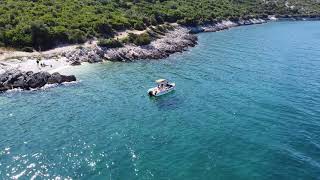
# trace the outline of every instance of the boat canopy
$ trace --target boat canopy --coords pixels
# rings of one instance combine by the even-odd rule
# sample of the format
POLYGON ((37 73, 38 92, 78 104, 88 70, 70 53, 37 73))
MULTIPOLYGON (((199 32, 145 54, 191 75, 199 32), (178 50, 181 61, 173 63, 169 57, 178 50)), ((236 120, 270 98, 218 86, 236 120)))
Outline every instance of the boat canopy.
POLYGON ((167 80, 165 79, 159 79, 155 81, 157 82, 155 83, 160 84, 167 83, 167 80))

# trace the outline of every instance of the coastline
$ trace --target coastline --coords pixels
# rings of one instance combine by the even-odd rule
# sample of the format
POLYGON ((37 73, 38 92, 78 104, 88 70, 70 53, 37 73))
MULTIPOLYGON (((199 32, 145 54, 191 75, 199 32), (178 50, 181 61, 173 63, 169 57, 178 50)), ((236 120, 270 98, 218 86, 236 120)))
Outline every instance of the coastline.
MULTIPOLYGON (((198 39, 195 34, 205 32, 213 32, 230 29, 231 28, 241 26, 267 23, 269 21, 279 21, 284 20, 288 17, 280 17, 279 19, 273 16, 266 18, 239 19, 238 21, 224 20, 220 22, 212 23, 199 26, 182 26, 174 24, 172 30, 169 30, 158 38, 153 41, 148 45, 138 46, 131 44, 127 44, 120 48, 105 48, 97 46, 97 41, 90 42, 80 45, 73 45, 60 47, 47 51, 41 53, 37 52, 28 53, 24 52, 11 51, 0 54, 0 80, 0 87, 5 85, 7 80, 14 74, 17 72, 20 74, 28 74, 47 73, 52 74, 58 73, 63 70, 69 74, 65 69, 85 63, 98 63, 106 61, 110 61, 131 62, 140 59, 160 59, 165 58, 175 53, 186 51, 187 49, 196 45, 198 39), (44 66, 40 66, 37 64, 37 60, 44 64, 44 66)), ((289 20, 308 20, 289 17, 289 20)), ((24 82, 28 77, 24 76, 24 82)), ((123 32, 118 35, 123 36, 123 32)), ((2 89, 8 89, 13 86, 2 89)), ((44 76, 49 77, 49 75, 47 74, 44 76)), ((23 84, 21 79, 20 84, 23 84)), ((44 79, 47 81, 48 77, 44 79)), ((15 83, 11 80, 13 85, 15 83)))
POLYGON ((197 45, 197 37, 194 35, 189 33, 189 29, 185 27, 175 26, 174 29, 167 32, 159 38, 153 41, 148 45, 142 46, 138 46, 131 44, 127 44, 123 47, 119 48, 105 48, 97 46, 97 41, 95 41, 81 45, 74 45, 56 48, 42 53, 36 52, 30 53, 14 51, 3 53, 0 57, 0 74, 13 69, 17 69, 23 71, 29 71, 38 72, 42 71, 55 72, 59 72, 60 69, 78 65, 85 62, 92 63, 96 63, 106 61, 123 61, 121 62, 133 61, 137 59, 159 59, 167 57, 171 54, 184 51, 189 47, 197 45), (46 66, 40 67, 36 62, 38 60, 46 66))
MULTIPOLYGON (((16 51, 5 51, 0 54, 0 74, 13 69, 17 69, 23 71, 30 71, 37 72, 44 71, 52 73, 58 72, 62 69, 69 68, 76 65, 80 65, 85 62, 92 63, 97 63, 105 61, 114 61, 129 62, 141 59, 160 59, 165 58, 174 53, 186 51, 188 48, 193 47, 197 44, 197 37, 195 34, 202 32, 214 32, 227 29, 238 26, 247 25, 259 24, 267 22, 267 20, 261 19, 251 19, 247 20, 240 20, 236 22, 228 20, 224 20, 220 22, 199 26, 182 26, 175 24, 173 25, 174 29, 170 30, 160 37, 151 42, 149 45, 142 46, 138 46, 131 44, 127 44, 123 47, 119 48, 105 48, 97 46, 97 40, 89 43, 58 47, 54 49, 43 52, 32 52, 32 53, 16 51), (38 60, 46 65, 42 67, 36 64, 36 62, 38 60)), ((128 33, 119 33, 119 37, 121 37, 128 33)))
MULTIPOLYGON (((261 24, 266 23, 271 20, 274 20, 272 19, 253 18, 252 19, 244 20, 242 19, 238 21, 224 20, 221 21, 216 23, 203 25, 201 26, 190 27, 190 32, 195 34, 203 32, 215 32, 229 29, 234 27, 250 25, 261 24)), ((278 19, 273 19, 276 20, 278 19)))

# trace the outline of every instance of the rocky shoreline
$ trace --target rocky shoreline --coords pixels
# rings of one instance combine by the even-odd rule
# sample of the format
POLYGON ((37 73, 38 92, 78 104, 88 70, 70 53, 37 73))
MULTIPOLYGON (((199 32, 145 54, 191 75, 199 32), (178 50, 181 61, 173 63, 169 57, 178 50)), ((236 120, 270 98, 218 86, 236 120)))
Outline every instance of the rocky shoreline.
POLYGON ((80 48, 75 51, 61 54, 61 56, 65 57, 71 65, 79 65, 83 62, 87 62, 92 63, 106 61, 123 61, 121 62, 133 61, 139 59, 161 59, 167 57, 172 53, 185 51, 189 47, 194 47, 197 43, 197 36, 189 33, 189 29, 185 27, 177 27, 173 30, 168 32, 161 37, 153 41, 148 45, 138 46, 131 44, 126 45, 120 48, 105 48, 97 46, 88 48, 80 48))
POLYGON ((320 15, 277 15, 279 16, 275 16, 277 20, 282 21, 316 21, 320 20, 320 15))
POLYGON ((35 63, 36 60, 42 60, 39 62, 45 62, 47 65, 52 67, 52 64, 57 63, 61 66, 71 65, 72 66, 80 65, 85 62, 92 63, 96 63, 106 61, 114 61, 129 62, 141 59, 160 59, 165 58, 174 53, 184 51, 196 45, 198 39, 195 34, 203 32, 214 32, 228 29, 233 27, 265 23, 271 20, 282 20, 286 19, 291 20, 305 20, 302 18, 308 18, 313 20, 319 17, 278 17, 273 16, 266 18, 239 19, 234 21, 228 20, 224 20, 220 22, 212 23, 199 26, 188 27, 175 25, 174 28, 161 35, 157 34, 159 37, 151 42, 149 45, 139 46, 131 44, 127 44, 120 48, 103 48, 95 44, 90 46, 80 46, 71 50, 64 51, 44 54, 36 56, 24 57, 28 59, 18 59, 11 61, 11 64, 1 61, 0 64, 0 92, 15 88, 19 88, 27 90, 33 88, 38 88, 48 84, 56 83, 59 84, 76 80, 75 76, 64 76, 57 73, 51 74, 43 71, 54 70, 53 68, 43 69, 39 68, 35 63), (12 66, 12 64, 18 64, 18 66, 12 66))
POLYGON ((40 88, 47 84, 59 84, 66 82, 77 81, 74 75, 69 76, 61 75, 56 72, 52 74, 48 73, 46 67, 49 66, 49 70, 53 63, 59 63, 63 65, 67 64, 71 66, 80 65, 85 62, 90 63, 96 63, 106 61, 123 61, 121 62, 133 61, 137 59, 159 59, 167 57, 172 53, 185 51, 189 47, 195 46, 197 43, 197 36, 189 33, 189 29, 185 27, 175 27, 174 30, 169 31, 159 38, 153 41, 149 45, 141 46, 137 46, 130 44, 120 48, 103 48, 96 45, 88 47, 79 47, 74 50, 65 52, 59 52, 38 56, 24 57, 7 61, 0 62, 0 92, 18 88, 25 90, 40 88), (41 68, 36 62, 39 61, 47 65, 41 68))
MULTIPOLYGON (((247 25, 266 23, 267 21, 263 19, 251 19, 247 20, 240 20, 236 22, 230 21, 222 21, 217 23, 209 24, 202 26, 192 27, 188 27, 176 26, 174 29, 167 32, 159 38, 153 41, 148 45, 141 46, 137 46, 132 44, 128 44, 123 47, 119 48, 105 48, 97 46, 91 47, 81 47, 73 51, 60 53, 53 56, 65 58, 67 62, 71 65, 80 65, 84 62, 93 63, 107 61, 115 61, 128 62, 140 59, 160 59, 165 58, 174 53, 179 52, 186 51, 190 47, 194 47, 197 43, 198 37, 194 34, 202 32, 214 32, 227 29, 238 26, 247 25)), ((52 56, 50 57, 44 57, 47 58, 53 58, 52 56)))
POLYGON ((106 61, 120 61, 124 62, 137 60, 140 59, 160 59, 165 58, 174 53, 184 51, 191 47, 196 46, 198 38, 195 34, 203 32, 214 32, 228 29, 239 26, 243 26, 267 23, 268 21, 277 20, 319 20, 320 17, 300 16, 270 16, 266 18, 239 19, 234 21, 228 20, 222 20, 221 22, 211 23, 199 26, 176 26, 174 30, 168 32, 160 38, 155 40, 149 45, 144 46, 126 45, 121 48, 114 48, 112 49, 96 47, 94 48, 88 48, 80 49, 76 51, 68 53, 62 55, 70 61, 72 65, 79 65, 83 62, 88 62, 90 63, 106 61))
POLYGON ((76 77, 74 75, 66 76, 56 72, 56 73, 51 74, 47 72, 40 72, 34 73, 31 71, 27 72, 23 72, 18 70, 12 70, 6 72, 2 74, 0 74, 0 92, 3 92, 9 90, 15 89, 19 89, 28 90, 41 88, 47 84, 61 84, 65 82, 71 82, 76 81, 76 77))
POLYGON ((253 18, 253 19, 244 20, 242 19, 235 21, 228 20, 224 20, 220 22, 207 24, 206 25, 191 27, 189 27, 190 31, 190 33, 194 33, 195 34, 203 32, 215 32, 232 28, 233 27, 248 25, 250 25, 266 23, 269 19, 253 18))
POLYGON ((92 63, 96 63, 106 61, 114 61, 129 62, 141 59, 160 59, 165 58, 174 53, 186 51, 188 48, 196 45, 198 39, 195 33, 206 32, 213 32, 241 25, 246 25, 262 23, 266 21, 253 19, 252 20, 235 22, 229 21, 224 21, 199 27, 189 27, 175 26, 173 30, 170 30, 153 41, 149 45, 141 46, 137 46, 132 44, 128 44, 120 48, 104 48, 96 45, 83 47, 80 46, 74 50, 44 54, 40 56, 28 57, 28 59, 17 59, 18 66, 14 66, 10 67, 10 63, 0 63, 0 73, 2 68, 2 74, 0 74, 0 93, 1 92, 16 88, 27 90, 38 88, 40 88, 47 84, 60 84, 64 82, 69 82, 76 81, 76 77, 72 75, 71 76, 67 76, 56 73, 51 74, 40 68, 34 63, 38 60, 47 64, 59 62, 73 66, 80 65, 85 62, 92 63), (29 69, 28 68, 32 66, 37 66, 29 69), (21 64, 26 63, 25 66, 21 64))

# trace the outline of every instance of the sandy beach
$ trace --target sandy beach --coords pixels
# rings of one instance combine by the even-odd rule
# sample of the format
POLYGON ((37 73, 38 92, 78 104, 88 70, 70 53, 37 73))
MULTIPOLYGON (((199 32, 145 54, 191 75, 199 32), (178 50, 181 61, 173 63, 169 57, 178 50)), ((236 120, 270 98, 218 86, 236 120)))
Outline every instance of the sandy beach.
POLYGON ((69 63, 67 58, 61 56, 60 54, 75 51, 79 47, 91 48, 96 47, 97 41, 90 41, 92 42, 87 42, 83 44, 67 45, 55 48, 47 51, 41 52, 28 52, 16 51, 12 50, 0 49, 0 74, 8 70, 14 69, 18 69, 22 71, 34 71, 32 72, 46 71, 50 73, 58 72, 63 69, 70 67, 70 63, 69 63), (39 64, 37 64, 37 60, 40 60, 39 64), (43 64, 43 66, 40 65, 43 64))

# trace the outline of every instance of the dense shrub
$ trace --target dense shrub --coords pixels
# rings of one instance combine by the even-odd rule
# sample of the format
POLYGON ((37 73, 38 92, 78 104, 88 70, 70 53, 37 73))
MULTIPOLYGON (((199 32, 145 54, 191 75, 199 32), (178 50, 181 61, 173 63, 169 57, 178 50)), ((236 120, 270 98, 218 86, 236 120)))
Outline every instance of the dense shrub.
POLYGON ((82 31, 78 29, 74 29, 76 30, 71 30, 69 33, 68 37, 69 42, 74 43, 81 43, 85 42, 86 38, 86 34, 82 31))
POLYGON ((146 27, 143 22, 137 22, 135 23, 134 24, 134 29, 139 30, 144 30, 146 27))
POLYGON ((164 28, 161 27, 161 26, 158 26, 154 27, 150 27, 150 30, 154 32, 159 35, 165 35, 165 31, 164 28))
POLYGON ((179 24, 184 25, 190 26, 194 26, 199 24, 199 21, 197 19, 193 18, 186 17, 182 19, 177 21, 179 24))
POLYGON ((120 41, 113 39, 101 39, 100 41, 99 39, 98 46, 110 48, 116 48, 123 47, 123 45, 120 41))
POLYGON ((114 33, 114 31, 111 26, 107 21, 98 21, 100 22, 96 22, 95 27, 95 31, 100 35, 104 37, 109 37, 113 35, 114 33))
POLYGON ((36 48, 37 50, 46 49, 50 48, 52 46, 50 36, 49 27, 44 23, 40 21, 39 21, 31 24, 31 32, 32 42, 32 46, 36 48))
POLYGON ((129 33, 128 38, 129 42, 139 46, 143 45, 147 45, 151 43, 151 39, 148 33, 143 33, 138 35, 138 34, 129 33))
MULTIPOLYGON (((81 43, 93 37, 104 38, 109 38, 114 36, 115 31, 135 28, 133 29, 142 30, 151 25, 155 26, 168 22, 177 22, 183 25, 197 25, 229 18, 234 20, 240 17, 264 17, 271 14, 282 16, 287 15, 300 15, 307 14, 308 16, 319 15, 320 11, 320 4, 315 0, 291 0, 289 4, 296 8, 287 8, 284 0, 276 1, 267 0, 265 4, 260 0, 153 0, 49 0, 0 0, 0 46, 21 48, 26 47, 32 47, 37 50, 43 50, 51 48, 62 43, 81 43)), ((138 43, 146 44, 150 38, 146 34, 141 37, 136 37, 138 43)))

